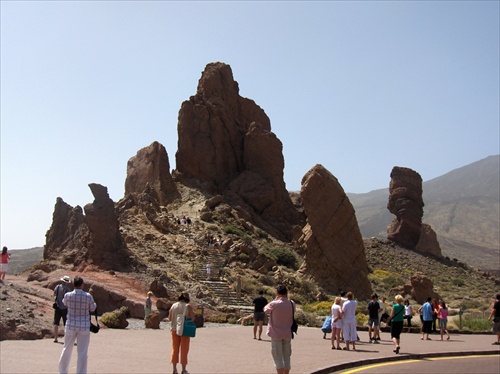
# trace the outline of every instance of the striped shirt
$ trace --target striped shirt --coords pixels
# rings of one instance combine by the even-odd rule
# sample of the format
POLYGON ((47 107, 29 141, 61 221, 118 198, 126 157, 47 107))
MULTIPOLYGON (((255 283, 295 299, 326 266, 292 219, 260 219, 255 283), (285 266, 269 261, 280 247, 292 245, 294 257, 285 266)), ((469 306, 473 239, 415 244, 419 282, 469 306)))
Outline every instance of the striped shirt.
POLYGON ((89 331, 90 327, 90 313, 95 311, 96 308, 96 304, 90 294, 80 289, 76 289, 73 291, 65 294, 63 300, 63 304, 67 306, 68 310, 67 316, 66 329, 74 331, 89 331))

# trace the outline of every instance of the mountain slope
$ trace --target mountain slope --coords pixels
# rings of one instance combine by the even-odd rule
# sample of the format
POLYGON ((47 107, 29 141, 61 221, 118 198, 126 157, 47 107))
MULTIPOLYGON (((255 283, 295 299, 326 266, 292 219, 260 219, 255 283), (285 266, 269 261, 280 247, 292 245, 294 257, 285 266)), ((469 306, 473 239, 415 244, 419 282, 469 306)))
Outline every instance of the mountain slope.
MULTIPOLYGON (((440 243, 443 255, 452 258, 456 258, 471 265, 482 269, 500 271, 500 155, 495 155, 454 170, 442 176, 423 183, 424 214, 423 221, 431 225, 436 232, 440 243)), ((386 237, 386 227, 394 217, 386 208, 389 193, 387 189, 380 189, 364 194, 348 194, 349 198, 355 209, 360 229, 364 237, 386 237)))

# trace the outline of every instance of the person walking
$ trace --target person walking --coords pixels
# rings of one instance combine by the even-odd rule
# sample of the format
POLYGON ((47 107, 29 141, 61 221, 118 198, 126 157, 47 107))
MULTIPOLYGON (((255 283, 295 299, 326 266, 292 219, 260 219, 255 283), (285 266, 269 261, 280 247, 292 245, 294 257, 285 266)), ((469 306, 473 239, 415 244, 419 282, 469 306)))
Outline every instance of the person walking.
POLYGON ((493 319, 493 333, 496 334, 497 340, 491 344, 496 345, 500 345, 500 294, 496 294, 496 299, 492 306, 490 316, 488 317, 488 321, 491 321, 492 317, 493 319))
POLYGON ((254 306, 254 313, 253 318, 254 322, 253 333, 253 339, 257 339, 257 330, 258 332, 258 340, 261 340, 261 338, 265 316, 264 309, 268 302, 266 298, 262 295, 265 293, 261 289, 258 293, 259 296, 255 297, 252 302, 254 306))
POLYGON ((369 315, 368 326, 369 338, 369 342, 372 343, 372 335, 373 337, 373 343, 379 343, 380 338, 379 327, 379 313, 383 310, 380 306, 378 300, 378 296, 375 292, 372 296, 372 301, 368 302, 367 311, 369 315), (373 335, 371 334, 373 330, 373 335))
POLYGON ((336 349, 341 351, 340 342, 340 333, 342 329, 342 317, 343 313, 341 305, 341 297, 336 297, 334 302, 331 308, 331 314, 332 318, 331 325, 332 330, 331 341, 332 349, 335 349, 335 340, 337 345, 336 349))
POLYGON ((400 336, 403 328, 404 318, 404 312, 405 308, 403 304, 404 298, 400 295, 395 296, 395 302, 392 307, 391 312, 388 323, 390 322, 391 338, 395 346, 394 353, 399 354, 400 348, 400 336))
POLYGON ((179 352, 180 354, 180 361, 182 368, 182 374, 188 374, 186 369, 188 361, 188 357, 190 342, 190 337, 177 335, 177 324, 178 318, 183 318, 184 315, 190 317, 194 322, 195 316, 193 308, 190 304, 189 293, 180 293, 178 296, 178 301, 172 305, 169 311, 169 320, 171 324, 170 330, 171 330, 172 343, 171 362, 173 366, 173 374, 177 374, 177 365, 179 362, 179 352))
POLYGON ((288 291, 285 286, 279 285, 276 290, 276 298, 264 307, 264 311, 269 317, 267 330, 267 334, 271 339, 271 351, 277 373, 280 374, 289 374, 291 367, 291 343, 292 335, 291 328, 293 321, 293 317, 295 310, 295 305, 292 301, 288 299, 288 291))
POLYGON ((426 302, 420 307, 419 312, 421 311, 422 313, 423 326, 422 327, 422 335, 421 340, 424 340, 424 335, 426 335, 426 340, 430 340, 429 335, 432 331, 432 327, 434 311, 432 306, 431 303, 432 298, 428 297, 426 302))
POLYGON ((447 337, 447 340, 450 340, 450 336, 448 331, 447 329, 447 325, 448 309, 445 302, 443 301, 442 300, 438 308, 438 316, 440 332, 440 338, 439 340, 443 341, 443 333, 446 333, 447 337))
POLYGON ((11 255, 8 251, 8 249, 5 245, 2 249, 0 261, 0 281, 3 281, 8 270, 8 263, 11 256, 11 255))
POLYGON ((432 300, 433 316, 432 329, 432 333, 437 333, 437 327, 439 327, 438 315, 439 305, 437 298, 432 300))
POLYGON ((73 281, 74 291, 65 294, 63 298, 63 303, 67 308, 67 320, 65 328, 65 337, 64 346, 59 360, 58 371, 59 374, 67 374, 75 341, 77 342, 77 350, 78 354, 76 372, 79 374, 87 374, 88 351, 90 340, 90 314, 96 310, 96 304, 91 294, 92 290, 88 293, 83 291, 84 281, 80 276, 75 276, 73 281))
POLYGON ((346 296, 347 296, 347 301, 343 303, 342 307, 343 315, 342 320, 344 337, 346 345, 346 350, 350 350, 350 343, 352 343, 352 349, 356 350, 355 343, 357 339, 356 322, 356 309, 358 305, 358 301, 354 300, 354 296, 352 292, 348 292, 346 296))
POLYGON ((71 283, 70 277, 66 275, 60 279, 63 283, 57 285, 54 289, 55 300, 54 305, 54 315, 53 326, 54 342, 58 344, 58 330, 61 318, 62 318, 63 322, 63 326, 66 326, 67 316, 67 307, 63 303, 63 299, 65 294, 71 291, 68 285, 71 283))

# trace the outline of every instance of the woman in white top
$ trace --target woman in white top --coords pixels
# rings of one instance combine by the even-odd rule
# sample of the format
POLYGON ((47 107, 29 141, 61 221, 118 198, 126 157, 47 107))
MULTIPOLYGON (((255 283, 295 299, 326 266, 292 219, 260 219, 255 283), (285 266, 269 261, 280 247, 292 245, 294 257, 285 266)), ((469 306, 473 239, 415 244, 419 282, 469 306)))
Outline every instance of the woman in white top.
POLYGON ((342 329, 342 314, 343 314, 341 306, 341 298, 336 296, 334 303, 331 308, 331 312, 332 320, 331 324, 332 332, 331 339, 332 349, 335 349, 335 340, 337 341, 337 345, 336 349, 341 351, 340 342, 340 333, 342 329))
POLYGON ((404 302, 405 310, 404 319, 406 319, 408 324, 408 333, 412 332, 411 331, 411 321, 413 314, 412 308, 407 298, 404 302))
POLYGON ((194 322, 195 318, 193 307, 189 305, 190 299, 188 293, 181 293, 178 297, 178 302, 173 304, 169 311, 169 320, 171 324, 172 347, 171 362, 173 366, 173 373, 177 374, 177 365, 179 361, 179 351, 180 353, 180 362, 182 366, 182 374, 187 374, 186 368, 188 361, 188 357, 190 338, 185 336, 181 336, 177 335, 177 316, 181 317, 185 312, 185 316, 190 317, 194 322))

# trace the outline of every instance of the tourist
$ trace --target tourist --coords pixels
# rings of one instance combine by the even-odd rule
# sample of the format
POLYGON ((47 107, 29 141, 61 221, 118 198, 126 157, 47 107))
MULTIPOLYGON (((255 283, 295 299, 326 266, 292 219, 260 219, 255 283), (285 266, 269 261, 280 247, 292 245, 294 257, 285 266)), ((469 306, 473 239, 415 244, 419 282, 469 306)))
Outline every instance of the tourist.
POLYGON ((381 322, 384 320, 384 321, 387 325, 387 319, 385 319, 383 317, 385 313, 385 317, 388 318, 388 314, 386 312, 386 299, 387 298, 383 297, 382 298, 378 300, 379 305, 382 310, 378 312, 379 322, 379 335, 377 339, 375 340, 380 341, 380 330, 381 322))
POLYGON ((352 292, 348 292, 346 296, 347 296, 347 300, 342 306, 343 315, 342 317, 344 340, 345 338, 346 345, 345 349, 350 351, 350 343, 352 343, 352 349, 356 350, 355 343, 357 339, 356 324, 356 309, 359 303, 355 300, 352 292))
POLYGON ((331 339, 332 349, 335 349, 335 340, 336 342, 336 350, 341 350, 340 343, 340 334, 343 326, 342 321, 342 317, 343 313, 341 305, 341 297, 336 297, 333 304, 331 308, 331 318, 332 316, 331 325, 332 332, 331 339))
POLYGON ((8 249, 5 245, 2 250, 1 256, 0 269, 0 281, 3 281, 8 270, 8 263, 11 256, 11 255, 8 251, 8 249))
POLYGON ((173 304, 169 311, 169 320, 171 325, 170 329, 171 331, 172 343, 171 362, 173 366, 173 373, 177 374, 177 365, 179 362, 179 352, 180 354, 180 361, 182 368, 182 374, 187 374, 186 365, 187 367, 190 341, 190 337, 177 335, 177 329, 178 319, 183 318, 186 316, 190 317, 194 322, 195 316, 193 308, 189 303, 190 299, 188 293, 180 293, 178 296, 178 302, 173 304))
POLYGON ((242 283, 241 276, 239 275, 237 276, 236 285, 236 292, 238 299, 241 299, 241 297, 242 283))
POLYGON ((206 265, 207 280, 209 280, 211 276, 211 265, 209 261, 206 265))
POLYGON ((378 340, 380 340, 379 317, 379 313, 383 310, 380 306, 378 300, 378 296, 375 292, 372 296, 372 301, 368 302, 367 311, 369 315, 368 325, 369 327, 369 342, 372 343, 372 330, 373 332, 373 343, 378 343, 378 340))
POLYGON ((148 316, 152 313, 152 303, 151 296, 153 296, 153 292, 152 291, 148 291, 147 293, 147 297, 145 301, 144 312, 145 310, 145 315, 144 319, 146 320, 148 316))
POLYGON ((437 328, 439 325, 438 316, 439 304, 437 300, 438 299, 433 299, 432 302, 433 314, 432 331, 433 333, 437 333, 437 328))
POLYGON ((400 336, 403 328, 404 316, 405 306, 404 308, 403 302, 404 298, 400 295, 395 296, 395 302, 392 307, 390 317, 389 317, 391 333, 391 338, 395 346, 394 353, 399 354, 400 348, 400 336))
POLYGON ((295 305, 292 301, 288 299, 288 291, 285 286, 281 285, 277 287, 275 299, 265 306, 264 311, 269 317, 267 330, 267 334, 271 339, 271 351, 277 373, 280 374, 289 374, 291 367, 291 343, 292 335, 291 328, 293 321, 293 317, 295 310, 295 305))
POLYGON ((438 314, 440 333, 440 338, 439 340, 443 341, 443 333, 445 332, 447 336, 447 340, 450 340, 450 336, 448 331, 447 329, 447 325, 448 309, 444 301, 441 301, 441 302, 438 308, 438 314))
POLYGON ((73 282, 74 290, 65 294, 63 298, 63 303, 68 309, 66 326, 65 327, 65 337, 64 346, 59 361, 58 370, 59 374, 67 374, 69 368, 73 347, 76 340, 77 343, 77 350, 78 354, 76 370, 78 374, 87 374, 88 351, 90 340, 90 313, 96 311, 96 304, 91 294, 92 290, 88 293, 83 290, 84 280, 79 276, 75 276, 73 282))
POLYGON ((408 329, 408 333, 412 332, 411 331, 411 320, 413 316, 413 310, 411 305, 410 304, 408 299, 407 298, 404 302, 405 308, 405 312, 404 319, 407 320, 408 329))
POLYGON ((67 316, 67 307, 63 303, 63 299, 65 294, 71 291, 68 285, 71 283, 70 277, 66 275, 60 279, 63 283, 57 285, 54 289, 55 300, 54 305, 54 315, 53 326, 54 342, 58 344, 58 328, 60 323, 61 317, 63 321, 63 326, 66 326, 67 316))
POLYGON ((428 297, 426 302, 420 307, 419 312, 421 311, 422 313, 422 319, 423 323, 422 330, 422 335, 421 340, 424 340, 424 335, 426 335, 426 340, 431 340, 428 335, 432 332, 432 327, 434 311, 432 306, 431 303, 432 298, 428 297))
POLYGON ((492 317, 493 319, 493 333, 497 335, 495 336, 497 337, 496 342, 491 343, 494 345, 500 345, 500 294, 496 294, 496 299, 492 306, 490 316, 488 317, 488 321, 491 321, 492 317))
POLYGON ((263 295, 264 293, 262 289, 258 293, 259 296, 255 297, 252 302, 254 306, 253 321, 254 321, 253 334, 253 338, 257 340, 257 330, 258 332, 258 340, 261 340, 262 331, 263 329, 263 325, 265 318, 264 308, 268 303, 267 299, 263 295))

